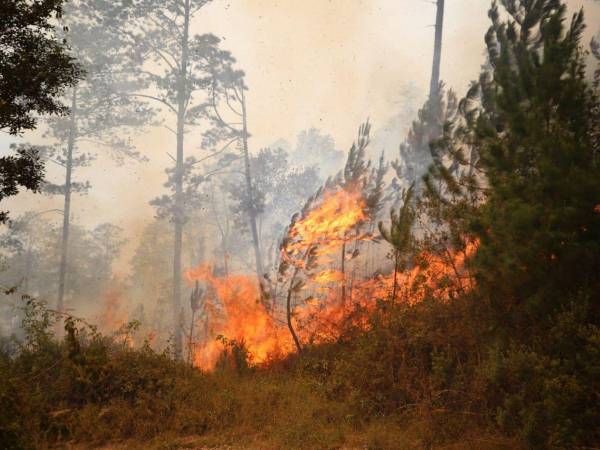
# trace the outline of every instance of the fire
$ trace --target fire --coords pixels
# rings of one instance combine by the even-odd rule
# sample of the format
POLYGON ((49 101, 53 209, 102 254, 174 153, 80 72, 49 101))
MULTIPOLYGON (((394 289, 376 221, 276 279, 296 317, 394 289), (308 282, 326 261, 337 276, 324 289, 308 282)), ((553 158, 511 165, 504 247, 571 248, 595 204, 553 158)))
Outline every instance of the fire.
MULTIPOLYGON (((359 244, 370 239, 370 235, 361 231, 366 220, 364 203, 359 192, 342 190, 325 193, 319 204, 292 225, 282 251, 282 259, 285 263, 283 289, 278 290, 280 296, 283 290, 296 301, 290 303, 291 321, 302 343, 318 343, 338 339, 348 325, 365 329, 368 325, 368 312, 373 310, 378 301, 413 305, 431 296, 447 302, 474 287, 466 263, 476 250, 477 243, 468 243, 463 251, 446 250, 436 254, 422 253, 414 256, 409 269, 396 274, 388 272, 359 276, 353 270, 351 276, 343 269, 347 260, 346 248, 351 241, 355 246, 352 258, 360 263, 359 244)), ((193 340, 193 360, 195 365, 204 370, 214 369, 224 349, 223 342, 242 342, 249 353, 251 364, 261 364, 274 357, 287 355, 296 349, 286 322, 279 309, 268 310, 260 300, 260 294, 255 277, 246 275, 216 276, 211 265, 202 265, 185 273, 191 288, 197 281, 205 285, 204 307, 196 325, 196 336, 193 340)))
POLYGON ((396 298, 392 298, 394 278, 393 273, 385 275, 379 274, 370 278, 355 280, 345 302, 341 302, 335 279, 318 276, 311 279, 306 289, 316 292, 326 292, 325 298, 319 299, 312 297, 296 310, 297 321, 300 327, 300 333, 306 341, 318 343, 337 339, 346 326, 350 325, 361 328, 366 327, 366 315, 357 312, 367 313, 375 307, 377 300, 391 302, 401 302, 411 305, 421 302, 429 296, 444 301, 450 301, 459 295, 467 292, 474 287, 474 280, 470 275, 466 264, 469 258, 474 255, 477 248, 477 242, 472 242, 466 245, 464 251, 452 252, 448 251, 440 255, 423 253, 416 256, 413 268, 397 274, 396 298))
POLYGON ((122 306, 122 301, 121 296, 117 291, 111 290, 106 292, 103 299, 104 307, 101 313, 99 322, 107 332, 113 332, 124 326, 128 320, 128 313, 122 306))
POLYGON ((117 290, 110 290, 104 294, 104 308, 100 315, 99 321, 105 333, 111 333, 117 342, 121 342, 131 348, 134 347, 134 343, 133 336, 125 331, 129 321, 129 314, 127 310, 123 305, 122 297, 117 290))
POLYGON ((287 246, 287 254, 303 255, 309 247, 315 247, 317 255, 321 257, 320 263, 324 263, 330 260, 323 257, 337 252, 345 242, 356 238, 349 236, 356 227, 367 218, 364 213, 364 201, 358 191, 339 190, 335 192, 326 192, 320 206, 314 209, 303 219, 295 223, 289 235, 297 239, 287 246))
POLYGON ((185 277, 191 283, 197 281, 203 282, 207 287, 205 301, 205 312, 204 323, 209 325, 203 331, 202 341, 194 345, 194 364, 204 370, 213 370, 223 350, 223 344, 216 339, 219 335, 239 343, 243 342, 248 351, 253 364, 260 364, 272 357, 288 354, 292 348, 290 339, 286 329, 280 325, 259 300, 260 296, 255 277, 244 275, 233 275, 225 277, 214 276, 211 265, 202 265, 186 272, 185 277))

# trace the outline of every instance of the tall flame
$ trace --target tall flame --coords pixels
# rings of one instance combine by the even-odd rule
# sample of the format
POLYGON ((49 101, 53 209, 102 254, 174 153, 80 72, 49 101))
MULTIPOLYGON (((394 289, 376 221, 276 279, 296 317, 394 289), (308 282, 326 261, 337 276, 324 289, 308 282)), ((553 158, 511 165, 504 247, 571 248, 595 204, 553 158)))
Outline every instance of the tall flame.
POLYGON ((286 329, 276 322, 275 318, 267 311, 263 303, 259 301, 260 296, 255 277, 244 275, 233 275, 225 277, 216 276, 211 265, 200 265, 199 267, 186 271, 185 276, 190 283, 197 281, 203 282, 206 286, 204 328, 201 332, 201 342, 194 346, 194 362, 196 366, 208 371, 214 368, 223 350, 223 345, 215 339, 219 335, 243 344, 249 352, 252 364, 260 364, 272 357, 287 354, 293 349, 286 329))
MULTIPOLYGON (((309 246, 316 246, 318 256, 330 255, 338 251, 344 243, 355 238, 348 236, 355 227, 366 219, 364 211, 364 201, 361 197, 360 192, 343 190, 339 190, 335 192, 326 192, 320 206, 314 209, 303 219, 294 224, 291 235, 297 239, 288 245, 287 249, 288 253, 302 254, 309 246)), ((321 264, 327 260, 321 259, 321 264)))
MULTIPOLYGON (((303 276, 302 299, 294 309, 293 319, 302 341, 316 343, 337 339, 348 324, 366 328, 367 314, 354 314, 358 310, 369 312, 374 308, 377 300, 415 304, 430 296, 447 301, 471 289, 473 283, 465 263, 477 248, 476 242, 468 244, 463 252, 444 251, 439 254, 422 253, 414 257, 412 267, 404 272, 359 277, 353 274, 351 278, 336 267, 342 262, 334 256, 351 241, 356 242, 368 239, 369 235, 359 231, 366 218, 364 204, 359 192, 340 190, 324 195, 320 205, 294 224, 289 234, 290 238, 281 255, 294 270, 294 276, 303 276), (340 282, 349 287, 343 302, 340 297, 340 282), (307 261, 310 253, 315 259, 310 267, 307 261), (396 279, 396 297, 392 299, 394 279, 396 279)), ((213 370, 223 350, 223 343, 216 341, 218 336, 244 343, 253 364, 260 364, 274 357, 286 355, 294 350, 294 345, 284 320, 277 319, 277 311, 268 311, 261 300, 255 277, 246 275, 216 276, 211 265, 202 265, 185 273, 191 287, 196 280, 205 284, 204 314, 197 325, 199 340, 193 345, 195 365, 205 370, 213 370)), ((294 279, 285 287, 291 290, 294 279)))

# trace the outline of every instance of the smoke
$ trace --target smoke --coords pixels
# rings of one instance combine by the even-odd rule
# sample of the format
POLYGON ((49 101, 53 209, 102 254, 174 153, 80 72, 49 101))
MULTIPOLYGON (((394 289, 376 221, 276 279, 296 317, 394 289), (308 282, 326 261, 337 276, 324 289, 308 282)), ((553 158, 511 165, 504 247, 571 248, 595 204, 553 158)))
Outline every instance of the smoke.
MULTIPOLYGON (((372 0, 305 0, 255 0, 244 2, 212 2, 199 16, 191 28, 194 33, 213 32, 223 40, 223 47, 232 52, 246 75, 251 154, 257 155, 261 147, 282 148, 287 151, 291 166, 317 166, 322 179, 342 168, 344 152, 350 147, 358 125, 368 117, 375 126, 369 156, 373 159, 384 150, 389 160, 395 158, 411 122, 426 98, 433 46, 434 6, 422 1, 372 0)), ((119 164, 102 153, 93 165, 77 171, 76 178, 92 182, 89 195, 73 197, 73 222, 87 230, 106 222, 121 226, 127 242, 112 265, 113 273, 121 282, 122 292, 112 293, 107 307, 114 307, 117 294, 130 312, 144 306, 144 314, 149 321, 150 311, 166 310, 169 296, 171 234, 172 224, 167 221, 156 222, 150 200, 164 193, 165 168, 171 167, 175 139, 171 132, 161 126, 150 126, 135 138, 136 148, 148 158, 148 162, 119 164)), ((447 4, 441 78, 460 96, 477 73, 482 62, 483 38, 489 22, 487 15, 488 2, 457 0, 447 4)), ((247 237, 224 220, 207 222, 202 218, 210 204, 206 203, 191 220, 184 241, 184 265, 195 267, 202 252, 206 259, 217 259, 221 270, 251 272, 243 245, 247 237), (222 250, 224 227, 228 227, 227 244, 242 250, 231 252, 222 250)), ((30 210, 40 211, 61 208, 61 199, 24 193, 2 205, 16 217, 30 210)), ((571 11, 585 6, 588 21, 587 42, 598 30, 600 3, 590 0, 575 0, 568 2, 571 11)), ((189 133, 186 152, 200 157, 207 152, 201 148, 201 134, 189 133)), ((47 172, 49 180, 60 180, 64 169, 48 163, 47 172)), ((26 135, 23 139, 35 143, 46 143, 41 130, 26 135)), ((0 134, 0 148, 4 151, 13 139, 0 134)), ((152 313, 157 322, 171 318, 166 314, 152 313)), ((230 208, 225 197, 217 200, 225 212, 230 208)), ((54 226, 61 222, 60 216, 46 219, 54 226)), ((284 222, 281 214, 271 223, 284 222)))

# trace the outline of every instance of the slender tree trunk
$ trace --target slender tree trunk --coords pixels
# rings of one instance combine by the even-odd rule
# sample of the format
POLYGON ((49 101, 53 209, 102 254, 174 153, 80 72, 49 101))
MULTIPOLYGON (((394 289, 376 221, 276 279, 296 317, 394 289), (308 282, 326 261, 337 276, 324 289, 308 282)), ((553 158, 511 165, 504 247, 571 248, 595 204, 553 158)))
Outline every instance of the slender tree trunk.
POLYGON ((31 236, 28 236, 28 240, 26 257, 25 272, 25 276, 23 290, 24 288, 24 293, 29 295, 29 283, 31 275, 33 262, 33 254, 31 240, 31 236))
MULTIPOLYGON (((430 99, 431 105, 437 109, 438 102, 437 98, 439 94, 441 58, 442 54, 443 23, 444 19, 444 0, 437 0, 437 9, 435 31, 434 53, 433 60, 432 73, 430 89, 430 99)), ((441 135, 442 131, 441 129, 438 130, 434 128, 433 134, 430 140, 437 138, 441 135)), ((438 188, 438 195, 440 199, 442 196, 442 183, 440 178, 438 188)), ((438 209, 438 213, 441 214, 442 207, 441 202, 438 209)), ((441 111, 434 111, 441 114, 441 111)))
POLYGON ((61 257, 59 269, 59 280, 57 304, 57 311, 62 312, 64 309, 64 301, 66 276, 68 257, 68 248, 70 225, 71 191, 72 185, 73 156, 77 131, 76 127, 77 101, 77 87, 75 86, 72 92, 72 101, 71 105, 69 133, 67 146, 66 165, 66 174, 64 200, 62 237, 61 248, 61 257))
POLYGON ((474 146, 471 150, 469 162, 469 166, 468 175, 470 177, 472 177, 474 172, 477 159, 477 153, 475 149, 475 147, 474 146))
POLYGON ((181 315, 182 275, 182 240, 184 216, 183 206, 183 179, 184 145, 185 119, 187 96, 187 76, 190 10, 190 0, 185 0, 184 11, 184 25, 181 50, 181 70, 179 82, 177 99, 178 103, 177 126, 177 151, 176 156, 175 179, 174 244, 173 275, 173 335, 176 358, 182 358, 182 332, 180 320, 181 315))
POLYGON ((211 188, 210 203, 214 217, 221 236, 221 241, 220 245, 222 250, 223 256, 223 265, 225 278, 229 276, 229 265, 228 240, 227 236, 229 235, 229 223, 226 217, 226 230, 224 230, 219 219, 219 215, 215 204, 214 187, 211 182, 211 188))
POLYGON ((188 343, 188 355, 187 360, 188 364, 193 364, 192 358, 193 352, 193 347, 194 343, 193 338, 194 327, 195 317, 195 311, 193 308, 192 311, 190 327, 188 343))
MULTIPOLYGON (((292 295, 295 282, 300 270, 300 266, 295 266, 294 270, 289 286, 287 295, 286 306, 287 324, 297 349, 300 354, 302 350, 302 346, 293 326, 291 318, 292 315, 291 302, 292 295)), ((302 258, 302 262, 304 263, 312 249, 312 243, 306 250, 302 258)))
POLYGON ((302 350, 301 344, 293 326, 292 322, 292 318, 291 301, 293 289, 296 277, 298 273, 298 269, 296 268, 293 276, 291 280, 287 295, 286 308, 287 325, 299 354, 302 350))
POLYGON ((248 145, 247 114, 246 108, 244 87, 242 84, 240 90, 241 90, 243 127, 243 151, 245 170, 246 187, 250 204, 248 209, 250 226, 252 236, 255 258, 256 270, 258 278, 261 294, 263 293, 263 284, 264 268, 259 238, 254 201, 253 195, 252 178, 248 145))
POLYGON ((229 255, 227 251, 228 250, 225 250, 223 255, 224 271, 224 276, 227 277, 229 276, 229 270, 228 263, 229 255))
POLYGON ((398 251, 394 251, 394 270, 393 285, 392 300, 392 304, 396 303, 395 302, 397 289, 397 280, 398 264, 398 260, 399 254, 398 256, 398 251))
POLYGON ((359 243, 361 242, 357 239, 354 243, 354 250, 352 254, 352 270, 350 278, 350 283, 349 290, 348 294, 351 301, 352 301, 353 297, 353 290, 355 282, 357 267, 358 257, 357 252, 359 248, 359 243))
POLYGON ((430 99, 434 99, 438 94, 439 90, 442 47, 443 26, 444 14, 444 0, 437 0, 437 9, 435 31, 435 36, 434 51, 432 73, 430 88, 430 99))
POLYGON ((342 279, 341 284, 342 282, 341 291, 341 302, 343 306, 345 306, 346 294, 346 283, 345 270, 346 242, 344 242, 342 246, 341 253, 341 269, 342 279))

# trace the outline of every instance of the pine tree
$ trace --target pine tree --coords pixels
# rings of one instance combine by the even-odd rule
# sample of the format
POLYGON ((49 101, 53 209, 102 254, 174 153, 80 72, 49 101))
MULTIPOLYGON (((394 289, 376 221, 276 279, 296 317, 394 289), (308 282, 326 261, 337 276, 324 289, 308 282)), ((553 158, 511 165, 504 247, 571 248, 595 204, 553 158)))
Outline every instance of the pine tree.
POLYGON ((173 125, 164 127, 174 134, 175 145, 174 166, 167 171, 168 177, 166 184, 172 195, 161 197, 154 202, 160 213, 168 212, 173 225, 173 238, 174 244, 172 274, 172 304, 173 332, 176 356, 182 356, 182 329, 180 325, 182 306, 182 249, 184 226, 187 220, 188 194, 193 194, 199 183, 206 179, 205 175, 192 173, 191 169, 203 159, 190 158, 186 140, 190 130, 199 125, 206 112, 209 103, 206 97, 215 79, 214 74, 230 73, 229 68, 234 61, 230 54, 219 49, 220 39, 212 34, 193 35, 190 23, 211 0, 129 0, 115 3, 106 25, 113 27, 113 32, 121 34, 127 38, 133 52, 141 57, 144 62, 137 67, 136 73, 146 86, 135 94, 139 98, 143 98, 162 109, 173 125), (128 20, 122 27, 112 22, 128 20))
POLYGON ((67 278, 72 202, 73 194, 86 194, 90 188, 89 182, 76 179, 77 169, 91 164, 100 149, 121 163, 124 159, 145 160, 131 145, 128 132, 144 125, 151 116, 151 112, 129 94, 138 87, 138 83, 130 76, 137 56, 129 52, 125 44, 125 36, 113 32, 104 25, 104 16, 108 13, 106 5, 92 0, 74 0, 64 7, 64 21, 68 28, 68 35, 72 54, 76 56, 85 71, 85 76, 67 93, 65 101, 70 104, 69 116, 48 118, 46 136, 54 144, 43 156, 64 169, 64 177, 59 184, 47 182, 44 187, 45 193, 64 197, 62 238, 57 299, 57 310, 63 310, 67 278))
POLYGON ((445 89, 444 84, 440 83, 438 88, 419 111, 417 119, 413 121, 407 137, 399 149, 399 158, 392 162, 399 183, 405 186, 415 185, 415 195, 420 195, 424 189, 422 178, 427 172, 434 160, 438 155, 432 145, 442 134, 446 123, 453 121, 457 113, 458 104, 456 94, 451 90, 445 89))
POLYGON ((386 228, 383 222, 379 222, 379 229, 383 239, 389 243, 393 248, 392 255, 394 263, 393 288, 391 297, 394 302, 397 294, 397 278, 398 272, 406 268, 407 259, 410 255, 413 239, 412 229, 415 219, 415 214, 412 199, 414 191, 414 185, 411 185, 404 193, 402 197, 403 202, 402 206, 397 213, 393 208, 390 213, 390 227, 386 228))
POLYGON ((55 33, 55 20, 61 18, 65 0, 19 1, 3 1, 0 5, 0 22, 2 26, 0 30, 0 129, 13 135, 36 128, 37 114, 66 114, 69 108, 61 102, 61 97, 65 90, 76 83, 82 75, 82 71, 73 56, 69 54, 67 42, 55 33))
POLYGON ((558 1, 547 0, 538 2, 502 1, 508 19, 504 21, 497 4, 493 3, 490 13, 492 24, 486 36, 489 64, 461 104, 462 125, 447 128, 447 148, 454 151, 455 158, 466 170, 453 177, 438 160, 430 172, 431 178, 443 184, 454 200, 445 199, 449 211, 466 198, 476 199, 465 212, 467 229, 479 242, 479 248, 473 263, 479 289, 489 301, 495 320, 523 333, 530 333, 533 326, 542 328, 552 313, 565 305, 581 290, 598 295, 600 263, 600 215, 597 207, 600 196, 600 163, 596 139, 598 99, 591 85, 586 81, 584 55, 580 42, 584 26, 583 12, 577 12, 569 23, 565 24, 566 7, 558 1), (469 161, 460 154, 467 148, 473 154, 469 161))

